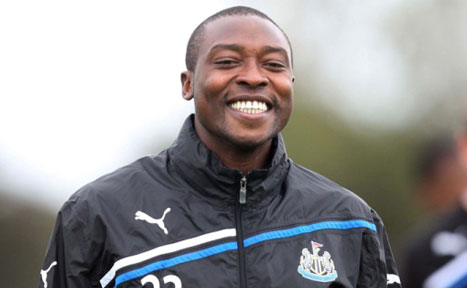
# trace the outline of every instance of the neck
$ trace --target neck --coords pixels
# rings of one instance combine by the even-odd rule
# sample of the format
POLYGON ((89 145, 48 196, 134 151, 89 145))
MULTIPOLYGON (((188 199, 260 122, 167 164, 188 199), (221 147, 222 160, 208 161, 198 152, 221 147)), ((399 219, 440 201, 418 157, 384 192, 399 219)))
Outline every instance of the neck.
POLYGON ((272 140, 270 140, 259 147, 251 149, 239 149, 223 147, 217 147, 213 149, 208 146, 208 148, 214 152, 218 157, 221 161, 224 166, 228 168, 240 170, 243 175, 247 175, 250 170, 264 168, 267 164, 271 147, 272 140))
POLYGON ((198 126, 195 121, 195 129, 202 142, 206 145, 207 148, 214 152, 224 166, 231 169, 240 170, 245 177, 251 170, 264 168, 267 164, 272 144, 272 140, 271 139, 264 143, 254 146, 242 146, 209 134, 203 128, 198 126))

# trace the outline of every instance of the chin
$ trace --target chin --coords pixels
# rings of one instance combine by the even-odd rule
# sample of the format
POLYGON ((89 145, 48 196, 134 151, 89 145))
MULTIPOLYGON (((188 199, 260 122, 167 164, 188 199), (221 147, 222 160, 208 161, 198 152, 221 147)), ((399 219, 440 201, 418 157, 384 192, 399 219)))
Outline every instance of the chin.
POLYGON ((241 150, 252 150, 256 149, 265 144, 269 142, 276 134, 275 135, 269 136, 264 136, 260 137, 256 136, 251 137, 227 137, 229 138, 229 142, 235 147, 241 150))

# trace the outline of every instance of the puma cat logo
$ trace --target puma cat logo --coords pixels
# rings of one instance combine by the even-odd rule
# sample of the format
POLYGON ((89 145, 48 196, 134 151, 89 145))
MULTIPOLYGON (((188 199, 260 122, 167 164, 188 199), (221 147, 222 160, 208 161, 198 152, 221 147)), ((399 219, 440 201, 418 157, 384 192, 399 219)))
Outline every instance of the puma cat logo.
POLYGON ((47 283, 47 275, 49 271, 50 271, 53 266, 57 265, 57 261, 53 261, 55 262, 52 262, 50 266, 45 270, 41 270, 40 272, 41 278, 43 282, 44 286, 44 288, 47 288, 48 284, 47 283))
POLYGON ((159 228, 163 230, 165 234, 168 234, 168 231, 165 226, 163 221, 167 213, 171 212, 171 208, 166 208, 161 218, 157 219, 156 219, 141 211, 137 211, 135 214, 135 220, 140 220, 145 221, 151 224, 156 224, 160 227, 159 228))
POLYGON ((400 279, 398 275, 392 274, 387 274, 387 285, 392 284, 401 284, 400 281, 400 279))

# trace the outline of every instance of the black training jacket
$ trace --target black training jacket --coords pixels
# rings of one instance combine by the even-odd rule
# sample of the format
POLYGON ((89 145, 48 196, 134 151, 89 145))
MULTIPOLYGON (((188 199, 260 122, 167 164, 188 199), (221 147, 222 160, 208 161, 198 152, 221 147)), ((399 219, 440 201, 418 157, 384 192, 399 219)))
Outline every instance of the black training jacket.
POLYGON ((169 149, 153 157, 146 157, 101 178, 82 188, 69 199, 60 210, 41 272, 40 287, 56 288, 73 287, 152 287, 157 288, 204 287, 400 287, 395 264, 381 219, 366 203, 354 194, 320 175, 295 164, 287 156, 281 135, 273 140, 273 152, 267 169, 253 170, 244 178, 240 171, 225 168, 214 154, 205 147, 194 130, 192 116, 186 120, 177 139, 169 149))

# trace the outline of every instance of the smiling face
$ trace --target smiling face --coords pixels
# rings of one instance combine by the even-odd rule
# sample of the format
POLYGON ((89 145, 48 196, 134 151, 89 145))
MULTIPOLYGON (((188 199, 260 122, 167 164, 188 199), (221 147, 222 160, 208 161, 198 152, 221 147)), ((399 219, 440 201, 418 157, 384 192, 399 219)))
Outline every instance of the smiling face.
POLYGON ((182 72, 183 93, 186 100, 194 98, 195 104, 195 128, 201 139, 209 148, 215 151, 218 145, 225 145, 241 149, 255 149, 267 143, 284 128, 291 114, 293 103, 293 78, 291 64, 291 51, 287 40, 281 31, 268 20, 255 16, 227 16, 214 20, 206 25, 198 59, 194 72, 182 72))

